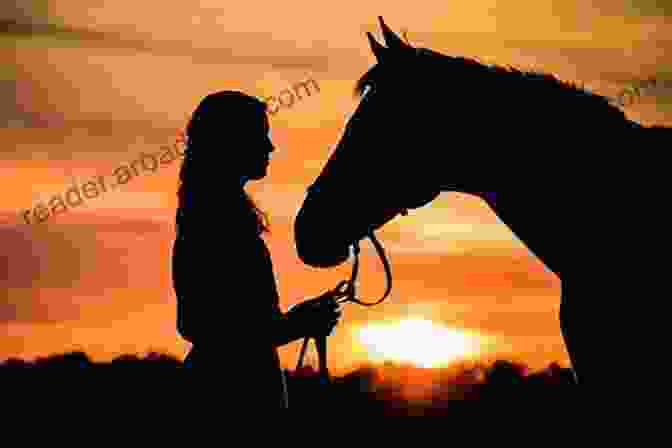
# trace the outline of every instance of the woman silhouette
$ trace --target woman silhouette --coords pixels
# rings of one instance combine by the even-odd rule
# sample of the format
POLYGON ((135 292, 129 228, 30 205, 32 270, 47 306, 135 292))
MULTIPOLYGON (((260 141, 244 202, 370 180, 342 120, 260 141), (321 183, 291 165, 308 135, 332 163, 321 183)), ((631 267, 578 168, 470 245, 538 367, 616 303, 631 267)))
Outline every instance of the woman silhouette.
POLYGON ((196 383, 200 397, 219 401, 224 398, 227 405, 237 407, 288 408, 287 390, 277 351, 279 347, 304 337, 331 333, 341 314, 336 300, 328 300, 322 305, 308 309, 300 307, 286 313, 281 312, 270 253, 260 235, 270 232, 265 214, 259 210, 244 189, 246 181, 264 179, 274 147, 270 139, 266 103, 238 91, 222 91, 205 96, 194 112, 186 128, 187 147, 180 173, 176 219, 176 237, 173 247, 172 266, 173 284, 177 300, 177 330, 183 338, 193 344, 183 364, 199 372, 199 379, 196 383), (219 391, 225 391, 226 397, 215 398, 219 391))

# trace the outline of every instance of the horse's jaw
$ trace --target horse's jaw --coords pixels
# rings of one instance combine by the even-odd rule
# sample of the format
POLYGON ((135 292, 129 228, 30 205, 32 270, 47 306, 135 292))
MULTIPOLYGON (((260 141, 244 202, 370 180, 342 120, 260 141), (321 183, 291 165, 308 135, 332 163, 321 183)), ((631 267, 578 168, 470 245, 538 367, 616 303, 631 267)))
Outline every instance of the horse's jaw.
POLYGON ((316 206, 306 201, 299 211, 294 222, 294 233, 297 253, 301 261, 307 265, 320 268, 330 268, 338 266, 347 261, 350 255, 350 244, 343 235, 343 229, 338 229, 345 217, 341 219, 336 215, 330 222, 328 216, 321 215, 315 211, 316 206))
POLYGON ((341 265, 349 259, 351 253, 350 246, 364 238, 370 233, 379 229, 393 219, 400 215, 405 215, 408 210, 418 208, 426 205, 433 201, 441 192, 440 188, 420 187, 416 188, 405 188, 395 191, 393 200, 380 199, 391 204, 376 211, 367 217, 363 210, 349 209, 347 198, 343 198, 343 209, 325 207, 325 203, 316 196, 308 195, 304 201, 294 221, 294 231, 297 254, 303 263, 312 267, 329 268, 341 265))

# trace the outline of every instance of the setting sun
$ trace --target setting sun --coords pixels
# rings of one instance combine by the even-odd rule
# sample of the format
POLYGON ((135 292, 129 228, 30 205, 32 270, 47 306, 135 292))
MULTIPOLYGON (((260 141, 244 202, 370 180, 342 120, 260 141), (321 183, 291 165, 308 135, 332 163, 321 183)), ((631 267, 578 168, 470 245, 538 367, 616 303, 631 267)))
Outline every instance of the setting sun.
POLYGON ((480 353, 481 337, 475 334, 470 334, 464 330, 452 329, 425 319, 406 319, 396 323, 372 324, 358 330, 357 335, 362 344, 368 349, 370 358, 375 361, 385 361, 410 362, 420 367, 429 368, 443 367, 455 361, 472 358, 480 353))

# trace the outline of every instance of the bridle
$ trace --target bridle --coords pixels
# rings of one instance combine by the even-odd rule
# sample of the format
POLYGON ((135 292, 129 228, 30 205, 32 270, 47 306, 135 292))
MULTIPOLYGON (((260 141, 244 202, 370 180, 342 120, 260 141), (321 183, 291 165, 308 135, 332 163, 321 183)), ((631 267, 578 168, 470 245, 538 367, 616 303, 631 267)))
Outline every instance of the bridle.
MULTIPOLYGON (((359 265, 359 252, 360 254, 359 240, 353 243, 352 246, 354 251, 355 259, 350 279, 342 281, 333 289, 329 291, 327 295, 336 298, 337 303, 343 303, 352 302, 364 306, 373 306, 382 303, 390 293, 392 285, 392 279, 390 267, 383 248, 375 235, 372 229, 363 238, 369 238, 373 243, 385 269, 387 287, 385 292, 381 298, 375 301, 366 301, 356 298, 356 288, 355 283, 357 278, 359 265)), ((327 366, 326 349, 326 342, 327 336, 322 336, 314 337, 318 354, 319 374, 323 381, 328 382, 330 379, 327 366)), ((302 367, 304 358, 308 343, 311 337, 304 338, 296 370, 302 367)), ((407 216, 407 209, 402 209, 401 214, 407 216)))

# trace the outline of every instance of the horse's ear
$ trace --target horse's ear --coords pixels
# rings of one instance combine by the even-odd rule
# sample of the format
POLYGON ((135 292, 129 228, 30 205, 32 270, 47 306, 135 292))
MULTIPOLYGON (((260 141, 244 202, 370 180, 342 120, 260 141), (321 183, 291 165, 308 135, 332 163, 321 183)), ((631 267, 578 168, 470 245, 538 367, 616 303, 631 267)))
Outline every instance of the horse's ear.
POLYGON ((384 54, 386 50, 381 44, 377 42, 370 32, 366 32, 372 50, 379 64, 384 60, 384 54))
POLYGON ((381 15, 378 18, 382 29, 386 45, 390 49, 394 51, 408 51, 409 48, 413 48, 407 44, 385 24, 385 23, 381 15))

